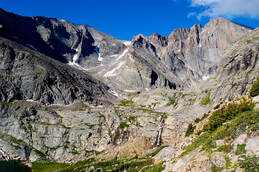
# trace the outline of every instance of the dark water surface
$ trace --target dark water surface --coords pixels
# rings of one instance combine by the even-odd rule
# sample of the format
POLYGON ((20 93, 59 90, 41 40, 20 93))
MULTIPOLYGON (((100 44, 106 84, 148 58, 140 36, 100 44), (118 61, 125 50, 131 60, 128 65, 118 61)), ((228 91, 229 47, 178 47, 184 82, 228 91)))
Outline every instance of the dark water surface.
POLYGON ((18 161, 0 161, 0 172, 32 172, 32 170, 27 166, 18 161))

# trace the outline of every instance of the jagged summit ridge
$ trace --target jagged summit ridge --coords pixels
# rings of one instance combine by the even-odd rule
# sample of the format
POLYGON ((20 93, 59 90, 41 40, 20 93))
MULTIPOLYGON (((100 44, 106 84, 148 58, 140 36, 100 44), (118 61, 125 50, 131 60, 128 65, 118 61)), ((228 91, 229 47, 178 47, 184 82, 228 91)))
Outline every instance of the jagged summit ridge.
POLYGON ((1 77, 0 86, 0 96, 1 102, 12 102, 24 100, 27 101, 34 101, 43 104, 71 104, 80 101, 86 102, 93 105, 108 104, 113 102, 109 100, 115 99, 114 96, 109 93, 109 87, 100 82, 83 72, 79 70, 57 61, 38 52, 33 51, 26 47, 13 41, 0 37, 0 72, 1 70, 0 79, 1 77))
POLYGON ((3 25, 1 35, 19 42, 57 60, 74 66, 89 73, 114 88, 125 90, 144 90, 153 87, 164 87, 178 89, 190 86, 213 75, 217 69, 226 48, 227 48, 242 35, 252 30, 251 29, 234 23, 223 18, 213 19, 203 27, 197 24, 189 28, 181 28, 173 30, 169 36, 162 36, 156 33, 148 37, 141 35, 134 36, 130 43, 115 38, 86 25, 78 25, 70 23, 62 19, 60 20, 42 17, 23 17, 0 10, 0 24, 3 25))
POLYGON ((25 162, 37 162, 41 168, 53 168, 60 167, 60 171, 125 171, 129 170, 142 171, 173 171, 186 171, 241 170, 245 166, 257 166, 259 141, 258 132, 258 93, 259 77, 258 54, 259 50, 258 29, 252 31, 248 28, 236 24, 223 19, 212 20, 206 26, 196 25, 190 28, 175 29, 169 36, 162 36, 156 33, 150 36, 138 35, 131 41, 121 41, 85 25, 76 25, 66 21, 42 17, 23 17, 0 10, 0 151, 0 159, 5 160, 18 159, 25 162), (69 163, 56 166, 53 162, 69 163), (254 99, 245 95, 251 95, 252 90, 254 99), (215 77, 208 77, 216 73, 215 77), (246 96, 239 100, 240 96, 246 96))
POLYGON ((104 33, 100 32, 89 26, 85 25, 76 25, 68 22, 64 20, 58 20, 54 18, 36 17, 23 17, 18 15, 7 13, 2 10, 0 13, 1 25, 3 26, 2 30, 2 34, 9 38, 13 39, 25 45, 32 45, 40 52, 62 62, 67 63, 69 62, 78 64, 83 67, 88 68, 96 65, 98 62, 97 58, 99 52, 102 56, 106 56, 120 53, 125 48, 124 44, 120 41, 104 33), (79 58, 74 58, 76 56, 79 58))

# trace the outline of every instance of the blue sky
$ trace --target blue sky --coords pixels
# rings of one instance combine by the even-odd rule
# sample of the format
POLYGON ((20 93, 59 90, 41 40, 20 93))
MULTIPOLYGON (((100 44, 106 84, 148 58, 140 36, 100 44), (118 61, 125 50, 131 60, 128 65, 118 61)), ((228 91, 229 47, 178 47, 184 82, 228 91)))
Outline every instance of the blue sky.
POLYGON ((94 27, 99 30, 111 35, 119 39, 126 40, 131 40, 133 36, 140 33, 147 36, 153 33, 158 33, 164 35, 169 35, 175 28, 184 27, 190 27, 195 24, 206 24, 211 18, 220 17, 225 17, 235 22, 255 28, 259 26, 259 0, 47 0, 41 1, 23 0, 7 0, 2 2, 0 7, 7 11, 26 16, 39 16, 54 17, 60 19, 65 19, 73 23, 80 24, 86 24, 94 27))

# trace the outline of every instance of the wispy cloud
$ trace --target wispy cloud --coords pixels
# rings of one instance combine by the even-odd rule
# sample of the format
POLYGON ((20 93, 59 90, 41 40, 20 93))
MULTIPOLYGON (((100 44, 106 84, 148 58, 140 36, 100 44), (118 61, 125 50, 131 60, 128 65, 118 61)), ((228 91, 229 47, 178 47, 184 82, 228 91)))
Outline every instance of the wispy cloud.
MULTIPOLYGON (((203 11, 199 13, 195 13, 198 18, 201 18, 205 16, 213 18, 214 17, 226 17, 230 18, 241 17, 248 17, 256 19, 259 19, 259 0, 190 0, 191 2, 191 6, 194 7, 202 7, 203 11)), ((192 11, 191 16, 193 16, 193 12, 192 11)))

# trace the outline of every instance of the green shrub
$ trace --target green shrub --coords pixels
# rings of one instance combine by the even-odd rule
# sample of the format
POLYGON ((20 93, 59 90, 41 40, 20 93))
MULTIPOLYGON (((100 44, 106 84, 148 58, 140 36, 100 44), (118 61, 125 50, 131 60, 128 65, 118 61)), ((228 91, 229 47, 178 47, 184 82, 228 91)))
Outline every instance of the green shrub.
POLYGON ((207 93, 203 98, 200 103, 202 105, 206 105, 210 103, 210 91, 211 90, 207 91, 207 93))
POLYGON ((198 123, 202 121, 209 116, 209 113, 205 113, 201 119, 200 118, 196 118, 195 121, 195 123, 198 123))
POLYGON ((121 100, 119 106, 133 106, 134 104, 135 103, 131 100, 129 100, 123 99, 125 100, 121 100))
POLYGON ((167 113, 163 112, 158 112, 152 109, 144 107, 139 107, 135 109, 141 111, 146 112, 152 114, 156 114, 161 116, 165 118, 167 118, 167 113))
MULTIPOLYGON (((121 161, 118 166, 114 167, 111 171, 115 172, 128 171, 132 171, 132 172, 136 171, 136 172, 143 168, 143 167, 151 165, 154 162, 150 159, 146 159, 148 160, 139 161, 141 160, 137 161, 123 162, 121 161)), ((105 169, 106 168, 106 166, 102 167, 105 169)), ((114 163, 113 167, 115 165, 114 163)), ((103 170, 105 171, 107 170, 105 170, 103 170)))
POLYGON ((164 146, 159 146, 155 151, 149 154, 148 153, 148 157, 153 157, 159 153, 160 151, 166 147, 169 147, 166 145, 162 145, 164 146))
POLYGON ((226 162, 225 163, 225 168, 229 168, 231 165, 231 161, 229 157, 225 155, 224 158, 226 162))
POLYGON ((41 156, 41 158, 48 156, 44 153, 36 149, 33 149, 34 152, 40 156, 41 156))
POLYGON ((137 121, 137 117, 135 116, 129 116, 128 118, 129 122, 131 122, 132 123, 137 121))
POLYGON ((211 134, 207 132, 205 133, 204 133, 198 136, 192 143, 193 144, 188 145, 185 150, 180 156, 180 157, 185 155, 194 150, 205 143, 206 142, 211 140, 211 134))
POLYGON ((204 150, 208 152, 211 152, 211 149, 216 148, 216 142, 211 136, 210 139, 209 139, 205 142, 204 143, 202 146, 202 149, 200 150, 204 150))
POLYGON ((224 125, 220 127, 214 132, 213 131, 213 136, 216 140, 223 139, 233 140, 237 136, 242 133, 246 131, 253 130, 258 130, 259 128, 258 123, 259 125, 259 112, 253 111, 248 111, 250 112, 245 112, 241 114, 234 119, 230 121, 224 125))
POLYGON ((236 150, 235 154, 238 155, 245 154, 246 152, 246 148, 245 150, 246 144, 238 144, 236 150))
POLYGON ((247 131, 252 130, 256 131, 259 130, 259 112, 253 111, 248 111, 250 112, 245 112, 241 114, 231 121, 220 127, 215 131, 214 132, 208 131, 204 132, 195 139, 192 143, 192 144, 188 145, 185 150, 181 155, 182 156, 183 156, 199 147, 200 146, 202 146, 202 149, 208 151, 208 150, 211 146, 212 149, 215 145, 215 141, 221 139, 227 139, 225 138, 233 139, 237 136, 243 132, 247 131))
POLYGON ((229 144, 227 145, 223 145, 219 147, 216 151, 219 152, 223 152, 227 153, 231 152, 232 148, 233 150, 233 145, 229 144))
MULTIPOLYGON (((239 104, 240 107, 236 107, 234 108, 238 108, 239 112, 235 115, 231 117, 232 119, 228 119, 224 121, 228 123, 223 122, 219 125, 215 125, 216 128, 212 130, 203 130, 205 131, 200 130, 200 134, 199 135, 191 144, 187 146, 185 150, 180 156, 183 156, 201 146, 202 150, 207 150, 205 151, 211 152, 212 148, 215 148, 216 144, 215 143, 216 140, 223 139, 230 141, 234 139, 239 135, 242 133, 249 131, 255 131, 259 130, 259 111, 252 110, 250 106, 246 104, 247 103, 251 101, 246 100, 242 100, 246 102, 246 103, 242 102, 244 103, 239 104), (246 107, 248 106, 249 108, 246 107)), ((222 148, 224 147, 218 148, 217 152, 218 151, 227 151, 225 152, 231 151, 230 145, 229 147, 222 148)), ((222 107, 226 110, 229 105, 222 107)), ((211 123, 210 121, 207 123, 211 123)))
POLYGON ((163 163, 158 163, 158 164, 150 166, 145 167, 140 171, 145 172, 160 172, 164 170, 165 168, 163 165, 163 163))
POLYGON ((185 133, 185 137, 187 137, 191 135, 191 133, 192 135, 194 131, 196 127, 197 126, 193 126, 191 122, 188 126, 188 127, 185 133))
POLYGON ((218 109, 220 106, 220 104, 217 104, 214 108, 214 109, 218 109))
POLYGON ((244 98, 240 100, 240 103, 236 103, 234 102, 222 107, 222 108, 218 110, 213 112, 209 119, 208 123, 203 127, 203 131, 214 131, 224 123, 234 118, 240 113, 247 111, 251 111, 254 107, 254 103, 250 100, 244 98))
POLYGON ((193 97, 195 98, 191 98, 187 101, 189 101, 189 104, 187 105, 191 105, 195 103, 197 98, 198 97, 193 97))
POLYGON ((176 98, 174 97, 168 97, 169 101, 167 104, 167 106, 172 106, 170 105, 176 106, 176 98))
POLYGON ((253 82, 253 84, 250 90, 250 95, 251 97, 255 97, 259 95, 259 77, 254 84, 253 82))
POLYGON ((221 167, 217 167, 214 163, 211 167, 211 172, 220 172, 224 169, 221 167))
POLYGON ((18 103, 22 103, 18 101, 10 102, 4 102, 0 101, 0 105, 1 104, 11 107, 9 106, 16 106, 20 104, 18 103))
POLYGON ((57 171, 61 169, 65 168, 69 166, 69 164, 63 163, 48 162, 46 161, 41 161, 37 162, 33 162, 32 164, 32 167, 33 171, 42 171, 40 170, 45 171, 43 170, 48 171, 49 171, 53 170, 54 172, 54 170, 57 171))
POLYGON ((155 165, 153 164, 153 160, 150 158, 142 158, 122 159, 120 160, 116 158, 110 160, 96 161, 92 159, 86 161, 82 161, 72 165, 68 167, 61 170, 59 171, 66 172, 71 172, 86 171, 90 171, 89 168, 94 168, 95 170, 93 171, 111 171, 115 172, 126 171, 136 172, 141 170, 142 168, 142 171, 152 171, 156 172, 163 170, 163 168, 162 163, 155 165))
POLYGON ((198 123, 202 120, 200 118, 196 118, 194 122, 197 123, 198 123))
POLYGON ((129 127, 129 126, 126 122, 122 122, 121 124, 120 122, 119 128, 121 129, 129 127))
POLYGON ((86 111, 88 109, 84 107, 76 107, 78 108, 73 108, 72 111, 86 111))
POLYGON ((259 162, 258 157, 246 157, 243 159, 238 161, 238 163, 239 167, 245 170, 245 172, 258 172, 259 170, 259 162))

